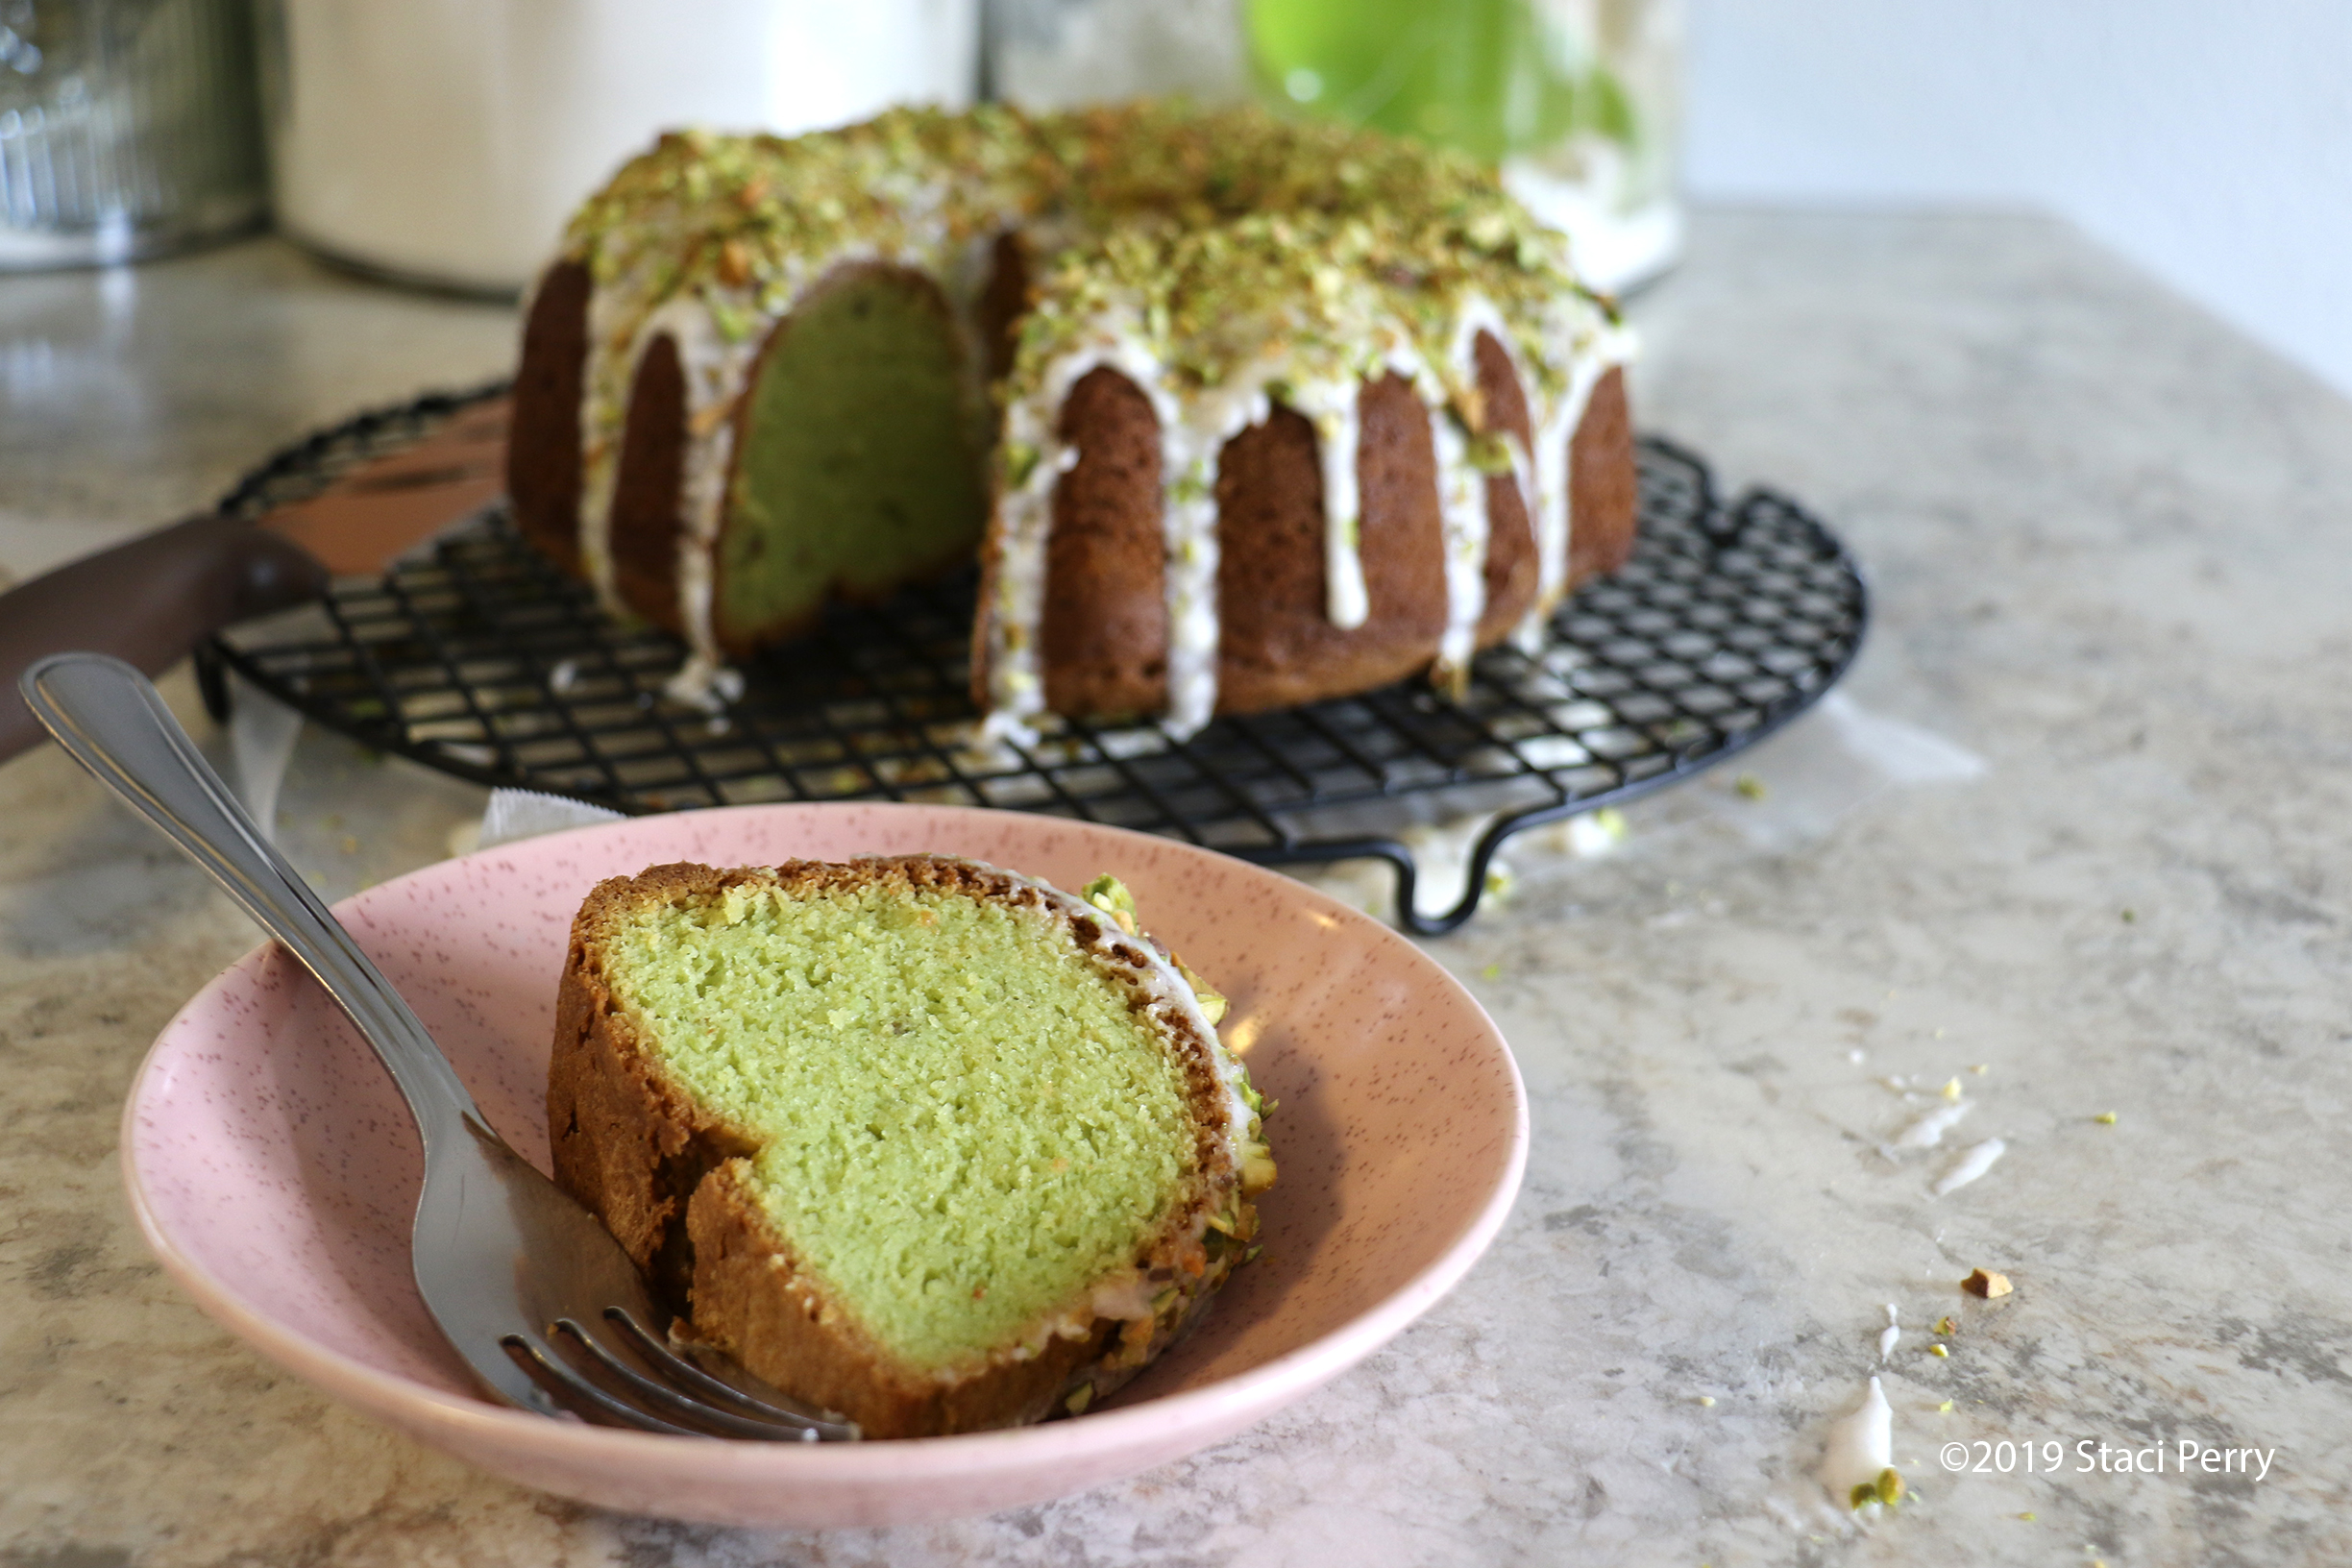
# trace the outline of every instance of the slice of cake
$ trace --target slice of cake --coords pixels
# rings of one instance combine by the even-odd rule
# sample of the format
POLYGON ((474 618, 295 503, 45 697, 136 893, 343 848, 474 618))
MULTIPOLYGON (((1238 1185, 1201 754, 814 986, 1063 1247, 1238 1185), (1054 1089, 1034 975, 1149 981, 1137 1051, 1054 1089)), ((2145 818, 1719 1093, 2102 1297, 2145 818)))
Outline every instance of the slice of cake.
POLYGON ((914 856, 724 870, 674 864, 599 885, 577 914, 560 993, 549 1100, 556 1180, 600 1216, 696 1332, 781 1390, 851 1418, 875 1438, 976 1431, 1081 1410, 1138 1371, 1180 1334, 1252 1247, 1255 1194, 1272 1183, 1258 1097, 1213 1031, 1224 1003, 1138 930, 1125 891, 1106 877, 1084 899, 977 861, 914 856))

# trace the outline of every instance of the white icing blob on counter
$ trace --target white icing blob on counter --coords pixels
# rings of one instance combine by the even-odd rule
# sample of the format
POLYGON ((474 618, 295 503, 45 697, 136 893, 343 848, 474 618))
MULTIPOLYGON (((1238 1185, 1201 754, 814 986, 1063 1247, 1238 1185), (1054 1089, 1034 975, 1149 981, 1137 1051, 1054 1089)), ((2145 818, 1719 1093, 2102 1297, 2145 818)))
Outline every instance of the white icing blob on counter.
POLYGON ((1932 1195, 1941 1198, 1983 1177, 2006 1151, 2005 1140, 1996 1138, 1980 1142, 1970 1148, 1931 1188, 1932 1195))
POLYGON ((1831 1427, 1817 1475, 1824 1488, 1841 1509, 1850 1507, 1854 1486, 1875 1482, 1881 1472, 1892 1465, 1892 1409, 1883 1393, 1878 1377, 1871 1377, 1865 1403, 1831 1427))
POLYGON ((1932 1110, 1918 1117, 1897 1137, 1892 1146, 1899 1150, 1924 1149, 1938 1145, 1947 1132, 1960 1121, 1972 1108, 1972 1102, 1957 1101, 1932 1110))

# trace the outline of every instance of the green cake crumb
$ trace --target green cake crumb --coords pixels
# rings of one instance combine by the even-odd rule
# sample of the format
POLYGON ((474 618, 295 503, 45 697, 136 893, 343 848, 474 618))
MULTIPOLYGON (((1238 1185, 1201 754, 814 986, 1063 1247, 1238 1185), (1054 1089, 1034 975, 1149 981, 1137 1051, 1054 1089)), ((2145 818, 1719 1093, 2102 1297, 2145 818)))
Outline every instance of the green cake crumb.
POLYGON ((1135 1258, 1196 1159, 1182 1067, 1152 1028, 1130 1010, 1130 992, 1077 951, 1049 916, 945 893, 863 887, 790 894, 751 885, 689 906, 648 911, 624 925, 612 977, 615 998, 661 1040, 666 1063, 706 1109, 747 1129, 763 1145, 752 1165, 760 1199, 785 1237, 875 1338, 913 1363, 944 1368, 983 1357, 1135 1258))

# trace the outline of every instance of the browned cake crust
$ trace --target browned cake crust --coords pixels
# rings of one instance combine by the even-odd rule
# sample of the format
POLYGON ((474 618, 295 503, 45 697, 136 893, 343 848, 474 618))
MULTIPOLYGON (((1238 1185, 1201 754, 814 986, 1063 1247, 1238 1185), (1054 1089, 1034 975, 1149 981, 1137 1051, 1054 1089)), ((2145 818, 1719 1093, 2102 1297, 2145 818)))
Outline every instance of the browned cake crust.
POLYGON ((1017 356, 1019 322, 1027 307, 1030 274, 1027 250, 1017 231, 1008 231, 998 235, 992 245, 989 276, 977 304, 976 324, 983 350, 988 377, 992 384, 1010 372, 1017 356))
POLYGON ((1618 570, 1629 559, 1637 540, 1639 490, 1632 428, 1621 367, 1605 371, 1595 386, 1572 441, 1569 581, 1571 586, 1618 570))
POLYGON ((527 322, 515 384, 507 451, 507 485, 516 525, 522 535, 569 573, 579 571, 576 538, 581 479, 580 417, 592 281, 587 267, 576 261, 560 261, 541 278, 527 322))
POLYGON ((627 607, 674 632, 681 630, 677 602, 677 556, 685 450, 686 386, 676 340, 665 332, 655 337, 642 355, 633 381, 611 508, 609 539, 615 588, 627 607))
POLYGON ((734 1354, 752 1371, 812 1405, 847 1415, 870 1437, 908 1437, 987 1430, 1033 1422, 1048 1414, 1076 1372, 1103 1359, 1120 1331, 1115 1320, 1099 1319, 1088 1338, 1052 1338, 1042 1353, 1027 1360, 1000 1360, 974 1376, 948 1384, 902 1373, 828 1300, 821 1285, 800 1268, 789 1243, 775 1232, 746 1184, 747 1161, 721 1164, 694 1192, 687 1215, 694 1256, 693 1320, 698 1333, 734 1354))
MULTIPOLYGON (((559 991, 547 1104, 555 1182, 601 1217, 672 1311, 690 1317, 695 1332, 778 1388, 855 1420, 869 1437, 902 1437, 991 1429, 1041 1419, 1081 1377, 1101 1396, 1137 1372, 1182 1327, 1139 1330, 1125 1319, 1098 1318, 1084 1337, 1053 1337, 1043 1352, 1024 1360, 1006 1356, 950 1382, 902 1366, 870 1339, 797 1260, 747 1186, 754 1145, 745 1133, 699 1110, 615 1000, 606 970, 612 935, 634 910, 723 895, 732 886, 782 885, 808 892, 891 881, 1016 904, 1050 907, 1033 885, 975 863, 946 857, 912 856, 843 864, 806 862, 727 870, 683 862, 600 883, 577 912, 559 991)), ((1200 1145, 1200 1189, 1177 1204, 1145 1251, 1156 1276, 1198 1282, 1195 1309, 1221 1284, 1237 1254, 1211 1261, 1197 1237, 1202 1215, 1236 1188, 1232 1153, 1208 1131, 1224 1090, 1211 1064, 1211 1046, 1178 1019, 1200 1145)), ((1080 917, 1070 919, 1074 937, 1116 973, 1136 946, 1106 922, 1080 917)))
POLYGON ((1162 523, 1162 460, 1158 422, 1149 402, 1128 378, 1110 368, 1097 368, 1077 380, 1060 414, 1062 433, 1077 447, 1079 462, 1055 487, 1047 557, 1045 605, 1040 632, 1048 706, 1060 713, 1109 716, 1152 714, 1165 705, 1168 624, 1164 585, 1164 540, 1162 523))

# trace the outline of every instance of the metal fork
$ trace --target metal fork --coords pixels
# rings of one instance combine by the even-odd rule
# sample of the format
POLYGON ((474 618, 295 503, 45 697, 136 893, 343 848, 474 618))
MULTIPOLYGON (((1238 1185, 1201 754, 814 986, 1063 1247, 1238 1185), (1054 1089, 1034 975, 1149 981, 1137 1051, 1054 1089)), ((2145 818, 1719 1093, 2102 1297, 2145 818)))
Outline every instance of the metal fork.
POLYGON ((519 1157, 491 1127, 422 1023, 285 859, 271 845, 171 715, 153 686, 131 665, 98 654, 65 652, 29 668, 20 685, 31 711, 76 760, 179 845, 320 982, 376 1051, 408 1103, 421 1131, 426 1166, 411 1245, 418 1288, 438 1326, 479 1380, 502 1400, 526 1409, 667 1433, 794 1441, 855 1438, 856 1427, 801 1410, 710 1350, 657 1335, 658 1312, 635 1265, 599 1219, 519 1157))

